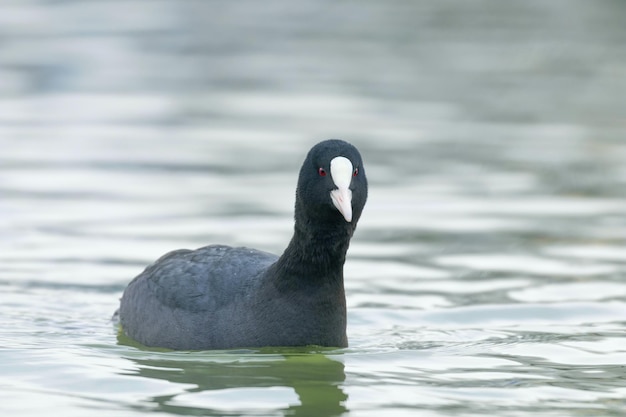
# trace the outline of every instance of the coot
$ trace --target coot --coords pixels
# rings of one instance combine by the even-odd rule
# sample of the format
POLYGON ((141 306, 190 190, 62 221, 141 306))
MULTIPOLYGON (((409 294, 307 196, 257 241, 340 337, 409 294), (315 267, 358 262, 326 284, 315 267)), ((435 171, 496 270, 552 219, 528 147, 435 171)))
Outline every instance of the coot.
POLYGON ((343 267, 349 243, 366 202, 368 187, 361 156, 356 148, 345 141, 334 139, 318 143, 308 153, 300 171, 296 192, 294 235, 281 257, 251 248, 212 245, 193 250, 176 250, 165 255, 149 266, 132 281, 124 291, 118 312, 121 329, 127 336, 147 346, 184 350, 220 349, 244 347, 317 345, 335 347, 347 347, 346 324, 346 307, 343 278, 343 267))

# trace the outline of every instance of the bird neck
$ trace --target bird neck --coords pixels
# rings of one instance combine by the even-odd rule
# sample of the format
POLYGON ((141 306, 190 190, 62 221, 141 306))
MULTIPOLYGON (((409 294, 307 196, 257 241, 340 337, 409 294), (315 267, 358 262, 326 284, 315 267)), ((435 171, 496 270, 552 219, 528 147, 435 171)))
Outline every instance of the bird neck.
POLYGON ((273 266, 279 279, 278 285, 285 288, 306 286, 308 284, 318 286, 325 284, 336 284, 343 287, 343 267, 353 230, 353 225, 347 223, 339 227, 313 227, 309 224, 305 225, 296 222, 292 239, 283 254, 273 266))

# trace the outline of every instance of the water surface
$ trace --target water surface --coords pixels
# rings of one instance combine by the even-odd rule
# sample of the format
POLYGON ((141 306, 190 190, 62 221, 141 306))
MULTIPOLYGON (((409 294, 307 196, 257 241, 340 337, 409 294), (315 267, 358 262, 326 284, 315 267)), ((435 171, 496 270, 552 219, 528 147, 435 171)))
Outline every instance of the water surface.
POLYGON ((439 416, 551 416, 624 415, 626 407, 626 109, 625 7, 621 2, 541 1, 506 3, 495 1, 383 2, 310 2, 79 1, 7 0, 0 11, 0 341, 0 410, 5 415, 130 416, 158 412, 164 415, 439 416), (220 352, 172 352, 144 349, 118 337, 109 319, 126 284, 148 264, 171 249, 217 243, 251 246, 280 254, 291 236, 294 187, 299 166, 311 144, 336 136, 357 144, 366 162, 371 195, 352 244, 345 270, 350 348, 261 349, 220 352))

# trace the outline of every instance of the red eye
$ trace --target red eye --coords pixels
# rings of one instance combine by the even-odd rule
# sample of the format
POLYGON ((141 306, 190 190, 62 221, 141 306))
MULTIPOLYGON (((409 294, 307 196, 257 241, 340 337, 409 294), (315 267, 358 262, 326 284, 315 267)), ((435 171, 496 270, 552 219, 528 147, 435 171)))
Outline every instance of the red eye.
POLYGON ((327 174, 326 170, 320 167, 318 171, 319 175, 323 177, 327 175, 327 174))
POLYGON ((358 168, 355 168, 353 174, 354 178, 355 177, 357 176, 359 172, 358 168))

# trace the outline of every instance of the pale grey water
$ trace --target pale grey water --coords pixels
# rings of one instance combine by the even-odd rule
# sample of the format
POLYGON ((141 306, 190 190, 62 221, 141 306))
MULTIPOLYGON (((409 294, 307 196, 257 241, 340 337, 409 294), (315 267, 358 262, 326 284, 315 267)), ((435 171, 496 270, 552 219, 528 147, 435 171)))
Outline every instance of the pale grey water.
POLYGON ((131 416, 153 411, 165 415, 536 416, 626 415, 626 111, 626 3, 618 1, 443 1, 433 2, 315 1, 289 2, 3 0, 0 10, 0 411, 2 415, 131 416), (350 251, 346 272, 350 348, 338 350, 307 349, 218 352, 154 352, 119 343, 109 318, 127 281, 166 250, 215 243, 252 246, 279 254, 290 237, 294 186, 300 162, 313 142, 337 136, 357 144, 366 160, 371 195, 350 251))

